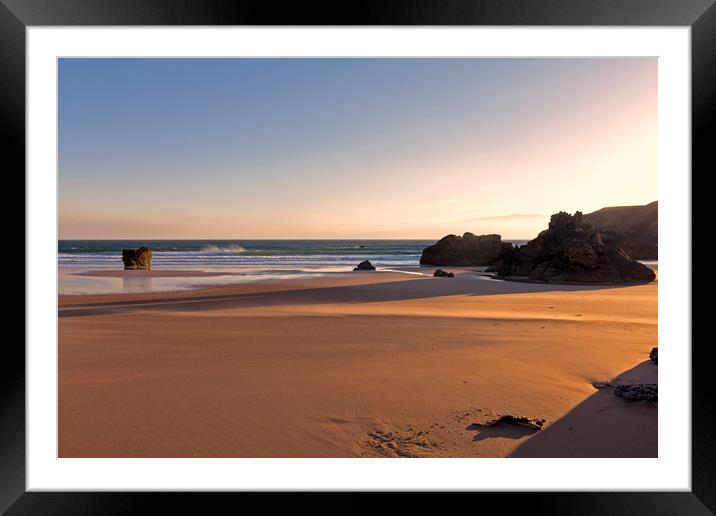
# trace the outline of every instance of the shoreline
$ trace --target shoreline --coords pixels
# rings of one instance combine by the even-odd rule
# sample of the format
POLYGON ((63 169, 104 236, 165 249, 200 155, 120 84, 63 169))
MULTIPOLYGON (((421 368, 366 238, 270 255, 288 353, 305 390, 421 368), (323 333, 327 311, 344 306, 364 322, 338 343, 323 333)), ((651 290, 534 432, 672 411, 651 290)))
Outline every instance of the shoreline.
MULTIPOLYGON (((85 270, 72 269, 59 273, 62 275, 83 278, 93 278, 120 279, 124 281, 163 279, 171 279, 188 280, 194 278, 231 278, 235 280, 218 283, 187 283, 169 284, 162 286, 153 285, 145 292, 167 293, 197 290, 214 287, 238 285, 245 283, 293 281, 298 277, 314 280, 320 277, 330 277, 339 278, 365 274, 400 274, 421 277, 433 277, 433 272, 439 268, 454 273, 455 277, 468 276, 474 279, 494 280, 498 282, 519 283, 538 286, 608 287, 616 288, 651 284, 658 284, 658 270, 654 269, 657 278, 652 282, 604 283, 553 282, 531 280, 525 277, 515 276, 499 276, 494 273, 484 272, 485 267, 466 266, 462 267, 443 267, 419 265, 398 267, 380 267, 373 271, 308 269, 300 270, 267 270, 262 268, 238 270, 174 269, 128 270, 115 269, 85 270)), ((106 291, 67 293, 60 293, 59 296, 108 295, 136 294, 143 291, 117 292, 117 288, 106 291)))
POLYGON ((228 287, 246 284, 291 282, 300 279, 312 281, 322 277, 344 278, 362 274, 396 274, 423 277, 428 276, 418 270, 410 270, 399 268, 389 268, 372 271, 332 270, 281 270, 251 269, 247 268, 242 270, 225 270, 209 271, 201 269, 173 269, 127 270, 106 269, 102 270, 84 270, 70 269, 59 272, 59 297, 71 297, 101 295, 127 295, 147 293, 173 293, 217 287, 228 287), (80 291, 68 291, 67 283, 74 285, 77 281, 81 282, 80 291))
POLYGON ((128 278, 139 277, 150 278, 173 277, 209 277, 236 274, 231 272, 216 272, 201 270, 177 269, 159 269, 143 270, 133 269, 121 270, 108 269, 104 270, 89 270, 77 272, 70 272, 68 275, 90 277, 128 278))

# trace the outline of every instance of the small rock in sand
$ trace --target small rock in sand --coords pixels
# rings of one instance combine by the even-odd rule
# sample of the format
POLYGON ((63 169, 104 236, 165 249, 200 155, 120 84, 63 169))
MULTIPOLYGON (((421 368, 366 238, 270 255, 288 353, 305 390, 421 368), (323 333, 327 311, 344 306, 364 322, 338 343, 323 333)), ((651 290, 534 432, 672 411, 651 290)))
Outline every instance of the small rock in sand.
POLYGON ((656 364, 658 364, 658 347, 653 347, 649 355, 650 360, 654 362, 656 364))
POLYGON ((595 389, 600 390, 612 387, 611 383, 607 381, 608 382, 593 382, 592 384, 595 389))
POLYGON ((475 427, 491 427, 501 423, 516 425, 536 430, 542 430, 546 419, 531 419, 521 416, 504 415, 484 423, 474 423, 467 428, 472 429, 475 427))
POLYGON ((616 386, 614 393, 618 396, 627 401, 658 401, 658 384, 624 384, 616 386))
POLYGON ((377 269, 372 265, 371 261, 366 260, 358 264, 359 265, 352 270, 357 271, 361 271, 366 270, 373 271, 377 269))
POLYGON ((454 273, 450 272, 447 272, 441 269, 437 269, 434 273, 433 277, 446 277, 450 278, 454 277, 454 273))

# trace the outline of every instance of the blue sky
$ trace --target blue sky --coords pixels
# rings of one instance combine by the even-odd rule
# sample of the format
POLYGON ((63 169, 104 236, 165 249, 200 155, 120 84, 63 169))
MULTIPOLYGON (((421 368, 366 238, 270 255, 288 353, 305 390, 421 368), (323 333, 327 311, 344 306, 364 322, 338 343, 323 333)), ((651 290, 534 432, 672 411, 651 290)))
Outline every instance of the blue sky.
POLYGON ((646 203, 656 199, 656 59, 61 59, 59 66, 59 173, 60 238, 437 238, 448 232, 501 232, 511 238, 532 237, 546 222, 550 213, 563 209, 588 211, 609 205, 646 203))

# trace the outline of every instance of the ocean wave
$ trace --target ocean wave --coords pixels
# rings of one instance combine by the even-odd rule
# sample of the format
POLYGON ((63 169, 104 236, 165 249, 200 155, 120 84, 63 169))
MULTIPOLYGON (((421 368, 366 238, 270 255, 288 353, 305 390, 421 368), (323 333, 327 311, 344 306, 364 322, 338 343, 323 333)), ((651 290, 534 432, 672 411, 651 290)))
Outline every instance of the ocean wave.
MULTIPOLYGON (((190 261, 206 259, 220 261, 230 260, 251 261, 264 260, 301 261, 306 260, 313 261, 336 260, 347 261, 369 259, 387 259, 410 260, 419 258, 420 254, 355 254, 351 255, 345 254, 313 254, 309 255, 299 254, 246 254, 242 255, 220 254, 208 252, 173 252, 161 251, 152 253, 153 260, 185 260, 190 261)), ((80 254, 58 253, 60 261, 72 260, 85 261, 114 261, 121 260, 121 255, 114 253, 90 253, 80 254)))
POLYGON ((259 241, 156 241, 110 241, 60 242, 58 256, 59 267, 90 268, 110 268, 122 265, 122 249, 146 245, 152 248, 153 262, 158 268, 249 269, 265 266, 272 269, 313 269, 323 266, 334 268, 350 268, 367 259, 380 266, 417 265, 424 243, 419 241, 323 241, 276 241, 263 240, 259 241))
MULTIPOLYGON (((390 266, 402 266, 419 265, 419 255, 392 255, 388 254, 378 255, 314 255, 310 256, 300 255, 262 255, 258 256, 235 254, 158 252, 153 254, 153 266, 169 268, 200 268, 204 269, 221 268, 254 268, 258 267, 281 268, 328 267, 351 268, 365 259, 369 259, 379 267, 390 266)), ((83 255, 58 255, 58 265, 62 267, 103 268, 121 266, 122 262, 121 257, 114 254, 85 254, 83 255)))
POLYGON ((239 253, 247 251, 245 248, 239 245, 234 244, 230 244, 225 246, 220 246, 212 244, 208 244, 201 247, 200 251, 203 252, 233 253, 239 253))

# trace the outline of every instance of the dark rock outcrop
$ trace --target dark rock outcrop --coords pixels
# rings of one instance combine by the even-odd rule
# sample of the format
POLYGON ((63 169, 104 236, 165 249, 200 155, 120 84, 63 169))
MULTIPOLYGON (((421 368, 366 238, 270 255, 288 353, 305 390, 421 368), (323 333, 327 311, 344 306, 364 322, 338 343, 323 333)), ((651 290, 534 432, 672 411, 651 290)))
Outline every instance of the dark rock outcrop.
POLYGON ((122 258, 125 270, 138 269, 143 269, 147 270, 151 269, 152 253, 148 247, 140 247, 136 250, 130 249, 124 249, 122 253, 122 258))
POLYGON ((475 429, 481 427, 491 427, 500 424, 507 424, 525 427, 534 430, 542 430, 546 421, 545 419, 531 419, 523 416, 503 415, 483 423, 474 423, 468 426, 467 429, 475 429))
POLYGON ((445 271, 441 269, 437 269, 432 276, 437 277, 446 277, 450 278, 454 277, 454 273, 445 271))
POLYGON ((353 270, 356 271, 373 271, 377 269, 372 265, 370 261, 366 260, 358 264, 353 270))
POLYGON ((430 246, 423 250, 420 260, 420 264, 425 265, 452 266, 484 266, 489 265, 497 259, 507 250, 512 248, 511 244, 501 240, 501 236, 496 234, 478 236, 466 231, 462 237, 450 234, 444 237, 435 244, 430 246))
POLYGON ((604 235, 608 235, 630 258, 637 260, 658 260, 658 200, 643 206, 629 206, 609 207, 584 215, 583 220, 597 229, 604 235))
POLYGON ((622 384, 615 387, 614 394, 622 398, 627 401, 658 401, 658 384, 622 384))
POLYGON ((653 347, 649 355, 650 360, 654 362, 656 364, 658 364, 658 347, 653 347))
POLYGON ((604 235, 589 224, 584 223, 581 211, 571 215, 565 212, 560 212, 551 216, 548 228, 540 233, 537 237, 521 247, 508 249, 488 270, 502 276, 516 276, 525 277, 533 281, 591 283, 620 283, 649 282, 655 280, 655 272, 648 267, 630 258, 608 235, 604 235))

